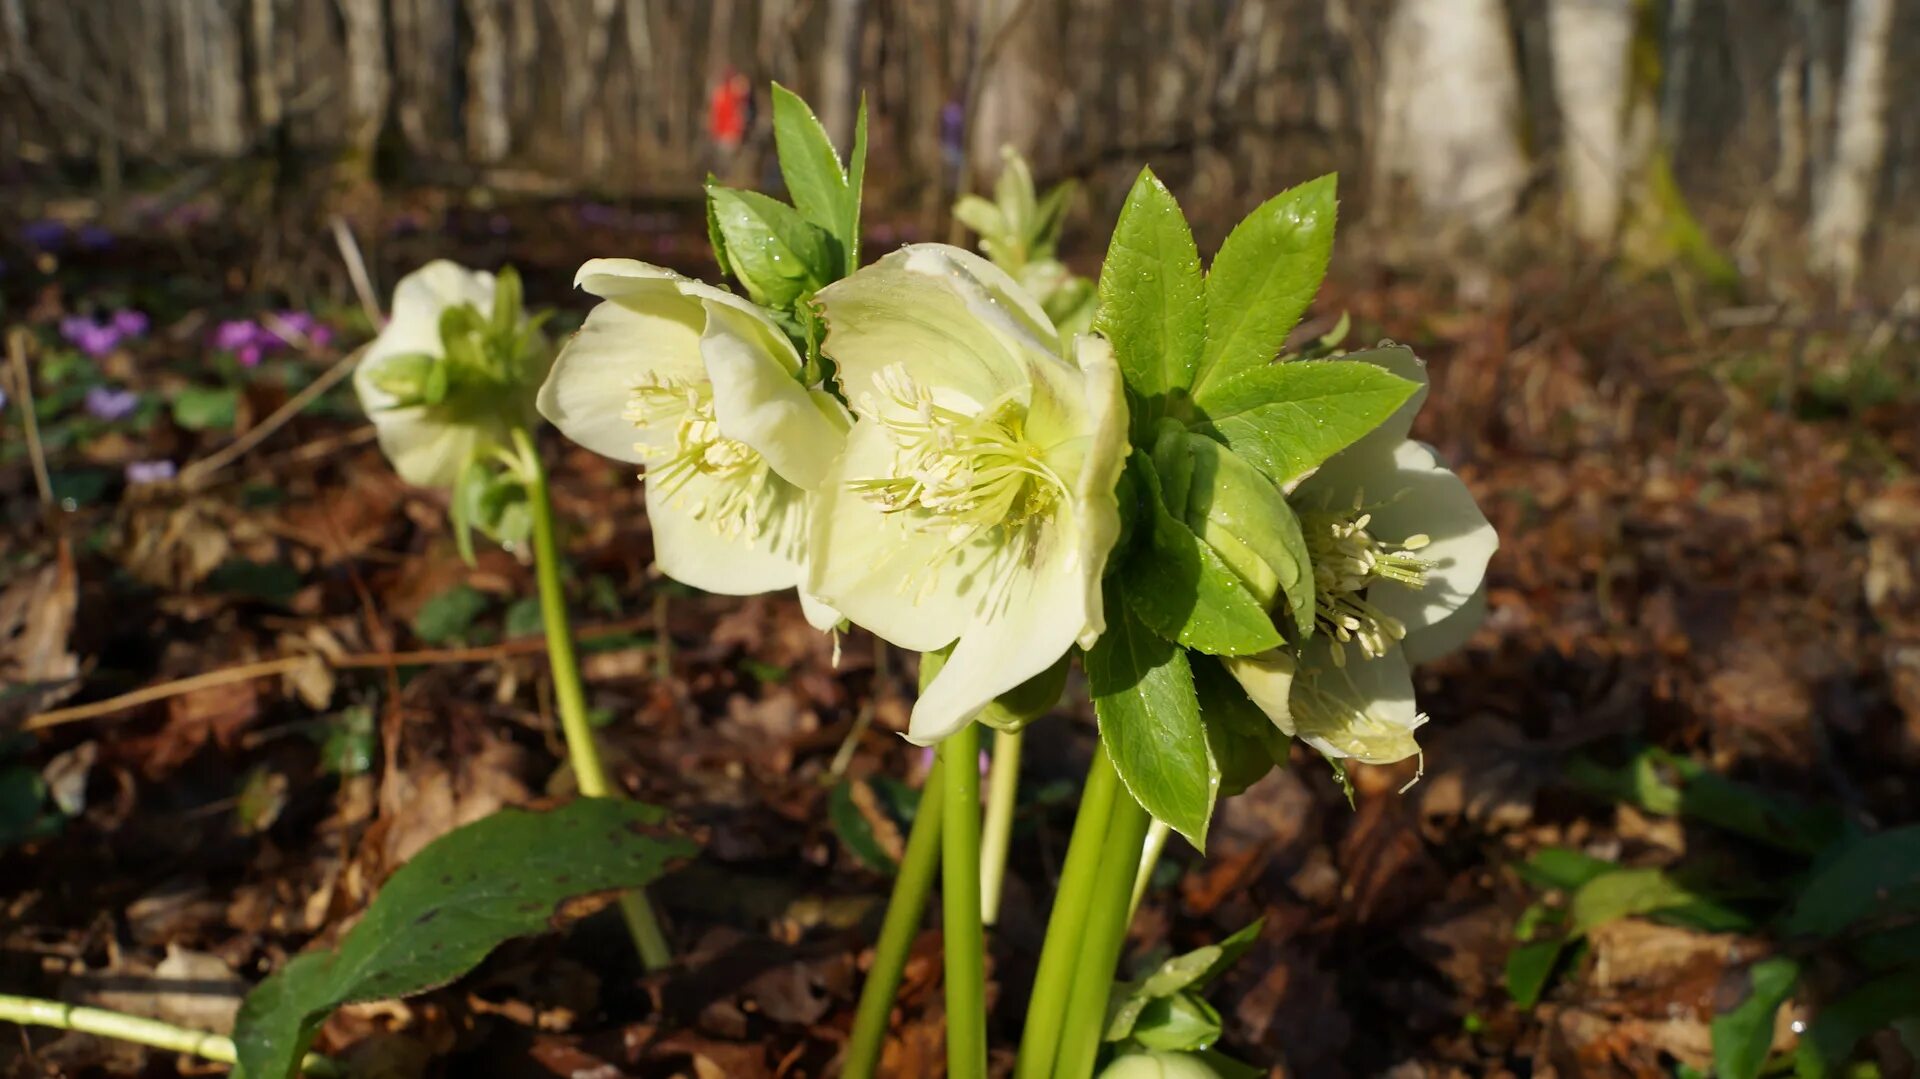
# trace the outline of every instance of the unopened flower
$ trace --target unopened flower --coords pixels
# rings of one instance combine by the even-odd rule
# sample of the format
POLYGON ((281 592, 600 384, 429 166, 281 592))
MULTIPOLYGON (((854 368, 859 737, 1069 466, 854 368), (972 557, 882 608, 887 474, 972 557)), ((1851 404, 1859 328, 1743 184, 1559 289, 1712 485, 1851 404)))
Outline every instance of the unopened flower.
MULTIPOLYGON (((575 285, 603 299, 560 353, 538 399, 539 411, 572 440, 611 459, 643 465, 656 560, 665 575, 719 595, 746 595, 801 585, 807 538, 807 489, 821 483, 843 437, 845 414, 829 396, 799 384, 802 359, 770 315, 740 296, 633 259, 598 259, 581 266, 575 285)), ((840 620, 803 594, 810 620, 825 627, 840 620)))
POLYGON ((1125 457, 1127 419, 1119 371, 1105 339, 1081 336, 1068 360, 1045 313, 1007 274, 972 253, 939 244, 908 246, 818 293, 829 327, 826 345, 857 419, 820 493, 815 513, 811 588, 852 620, 900 647, 923 652, 955 647, 914 708, 908 737, 921 745, 937 741, 961 727, 996 697, 1049 668, 1073 645, 1090 646, 1106 626, 1099 582, 1121 525, 1115 488, 1125 457))
POLYGON ((1250 696, 1281 728, 1332 757, 1390 764, 1419 752, 1412 733, 1427 718, 1416 709, 1409 665, 1432 659, 1464 644, 1484 616, 1483 577, 1499 539, 1464 484, 1441 464, 1431 448, 1406 437, 1426 393, 1425 367, 1405 348, 1383 348, 1364 355, 1421 387, 1389 421, 1328 461, 1292 493, 1314 569, 1314 634, 1295 660, 1284 653, 1224 660, 1250 696))
POLYGON ((503 293, 496 276, 440 259, 404 277, 395 288, 389 323, 367 348, 353 378, 360 401, 378 430, 381 447, 402 479, 418 486, 450 488, 478 453, 507 443, 512 427, 528 420, 530 387, 545 374, 548 354, 544 341, 519 306, 517 282, 503 293), (502 298, 509 311, 496 309, 502 298))
POLYGON ((1153 1051, 1127 1054, 1116 1059, 1101 1072, 1099 1079, 1219 1079, 1221 1073, 1202 1058, 1193 1054, 1162 1051, 1153 1051))

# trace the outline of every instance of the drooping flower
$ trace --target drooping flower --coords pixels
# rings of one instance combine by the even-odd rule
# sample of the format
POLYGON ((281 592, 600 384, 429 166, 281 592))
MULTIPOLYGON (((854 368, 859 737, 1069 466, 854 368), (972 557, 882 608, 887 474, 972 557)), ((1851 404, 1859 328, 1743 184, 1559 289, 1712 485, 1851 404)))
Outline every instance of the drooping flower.
MULTIPOLYGON (((538 397, 539 411, 571 439, 611 459, 643 465, 656 560, 665 575, 718 595, 747 595, 802 585, 807 541, 807 489, 820 484, 843 439, 847 418, 829 395, 800 385, 802 358, 769 314, 740 296, 633 259, 598 259, 581 266, 575 285, 602 299, 559 355, 538 397)), ((839 617, 814 603, 803 588, 802 600, 816 625, 833 626, 839 617)))
POLYGON ((1427 391, 1424 365, 1406 349, 1394 347, 1363 354, 1421 387, 1387 422, 1327 462, 1295 489, 1290 500, 1300 519, 1315 574, 1315 632, 1296 659, 1281 652, 1223 660, 1251 697, 1281 728, 1331 757, 1390 764, 1419 752, 1412 732, 1427 719, 1415 706, 1410 664, 1431 660, 1464 644, 1484 617, 1483 577, 1499 539, 1463 482, 1441 464, 1433 449, 1406 437, 1427 391))
POLYGON ((389 323, 368 347, 355 372, 354 384, 363 407, 375 424, 383 451, 403 479, 418 486, 451 488, 475 456, 507 442, 513 427, 530 420, 530 388, 546 374, 550 353, 536 327, 519 307, 517 279, 505 290, 493 274, 439 259, 404 277, 395 288, 389 323))
POLYGON ((925 652, 953 646, 952 654, 915 704, 908 737, 921 745, 937 741, 961 727, 993 699, 1048 668, 1076 643, 1088 647, 1106 627, 1099 582, 1121 525, 1115 487, 1126 456, 1126 412, 1119 372, 1108 343, 1098 336, 1079 337, 1069 360, 1046 313, 1005 273, 978 256, 941 244, 910 245, 818 293, 829 328, 825 350, 835 363, 857 421, 817 498, 810 588, 850 619, 900 647, 925 652))

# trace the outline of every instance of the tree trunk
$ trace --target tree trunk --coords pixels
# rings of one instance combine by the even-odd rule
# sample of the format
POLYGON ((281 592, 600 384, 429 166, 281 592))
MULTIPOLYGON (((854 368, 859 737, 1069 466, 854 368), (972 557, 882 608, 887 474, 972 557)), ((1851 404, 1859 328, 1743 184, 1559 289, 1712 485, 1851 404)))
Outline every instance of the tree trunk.
POLYGON ((980 182, 999 173, 1001 147, 1010 146, 1031 160, 1048 148, 1040 146, 1040 133, 1053 114, 1047 68, 1057 61, 1047 43, 1046 3, 1041 0, 979 0, 974 77, 980 81, 973 113, 968 118, 968 168, 980 182))
POLYGON ((1389 193, 1397 182, 1405 182, 1418 208, 1431 220, 1485 234, 1493 233, 1512 218, 1529 169, 1519 138, 1521 111, 1517 68, 1502 0, 1399 0, 1390 16, 1383 49, 1380 132, 1376 147, 1376 178, 1389 193))
POLYGON ((850 151, 859 98, 860 58, 865 0, 828 0, 824 40, 821 48, 822 68, 817 104, 820 118, 835 146, 843 156, 850 151))
POLYGON ((1887 80, 1888 52, 1895 5, 1894 0, 1851 0, 1846 61, 1837 106, 1837 128, 1834 139, 1833 159, 1816 194, 1815 216, 1810 230, 1813 267, 1831 276, 1843 300, 1850 300, 1858 279, 1864 239, 1875 198, 1887 141, 1887 80))
POLYGON ((1577 238, 1598 249, 1610 250, 1618 232, 1623 193, 1629 170, 1624 124, 1630 89, 1629 55, 1635 21, 1634 0, 1552 0, 1548 15, 1553 81, 1562 119, 1561 170, 1568 219, 1577 238))
POLYGON ((391 80, 387 44, 385 11, 381 0, 337 0, 345 27, 348 143, 369 162, 384 123, 391 90, 391 80))

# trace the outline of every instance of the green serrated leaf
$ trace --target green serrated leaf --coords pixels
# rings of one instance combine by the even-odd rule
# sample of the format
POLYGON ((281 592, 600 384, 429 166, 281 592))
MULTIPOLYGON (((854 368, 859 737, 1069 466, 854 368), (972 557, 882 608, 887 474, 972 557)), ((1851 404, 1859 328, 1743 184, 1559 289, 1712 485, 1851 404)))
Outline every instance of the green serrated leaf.
POLYGON ((1154 633, 1108 588, 1109 627, 1085 657, 1086 672, 1103 739, 1116 770, 1129 792, 1154 818, 1163 821, 1202 850, 1220 780, 1219 769, 1209 750, 1185 651, 1154 633))
POLYGON ((848 156, 847 169, 847 185, 850 196, 846 209, 847 216, 840 234, 845 252, 845 273, 849 275, 859 268, 861 253, 861 215, 864 181, 868 152, 868 115, 866 98, 863 92, 858 106, 852 147, 848 156))
POLYGON ((1266 365, 1280 353, 1288 336, 1310 304, 1324 276, 1330 256, 1337 212, 1336 177, 1330 174, 1280 193, 1258 207, 1232 230, 1211 265, 1206 280, 1207 336, 1194 381, 1194 397, 1202 399, 1211 384, 1266 365))
POLYGON ((1776 1013, 1798 983, 1799 964, 1788 957, 1773 957, 1755 964, 1748 970, 1749 992, 1740 1004, 1714 1018, 1710 1030, 1716 1079, 1758 1079, 1770 1053, 1774 1034, 1776 1013))
POLYGON ((1192 656, 1190 662, 1210 749, 1221 773, 1220 797, 1230 797, 1241 793, 1264 777, 1277 764, 1285 761, 1290 739, 1249 699, 1237 681, 1212 657, 1192 656))
POLYGON ((803 99, 777 82, 772 85, 773 127, 780 169, 792 203, 802 216, 845 243, 847 238, 842 231, 848 219, 849 181, 826 130, 803 99))
POLYGON ((1145 431, 1165 412, 1169 397, 1190 387, 1206 338, 1207 307, 1198 253, 1185 218, 1175 198, 1149 169, 1143 169, 1122 209, 1098 280, 1099 310, 1094 324, 1111 342, 1128 387, 1139 401, 1135 430, 1145 431))
POLYGON ((248 1079, 288 1079, 319 1026, 335 1007, 349 1002, 400 997, 444 985, 467 972, 505 939, 545 931, 566 919, 569 899, 644 886, 696 850, 692 842, 661 830, 664 813, 655 807, 606 799, 584 799, 544 814, 510 808, 458 829, 428 845, 394 874, 336 950, 299 956, 249 994, 240 1010, 234 1037, 240 1065, 248 1079))
POLYGON ((1236 453, 1284 487, 1302 479, 1316 467, 1384 422, 1418 389, 1416 384, 1365 361, 1336 360, 1293 362, 1262 367, 1213 384, 1202 406, 1205 425, 1236 453))
POLYGON ((720 234, 730 269, 756 304, 789 311, 801 297, 811 294, 836 277, 842 261, 838 242, 824 229, 801 216, 797 210, 764 195, 715 185, 707 188, 714 226, 720 234))
POLYGON ((1251 655, 1278 647, 1284 642, 1263 605, 1211 547, 1200 542, 1195 533, 1166 509, 1154 464, 1143 451, 1135 450, 1132 462, 1148 493, 1143 502, 1153 510, 1148 545, 1137 551, 1122 576, 1125 596, 1135 614, 1157 634, 1211 655, 1251 655))
POLYGON ((1296 643, 1311 636, 1314 625, 1315 586, 1310 555, 1299 518, 1278 485, 1229 449, 1202 435, 1187 434, 1191 456, 1190 488, 1182 511, 1185 521, 1263 603, 1271 606, 1276 587, 1284 597, 1294 625, 1296 643))

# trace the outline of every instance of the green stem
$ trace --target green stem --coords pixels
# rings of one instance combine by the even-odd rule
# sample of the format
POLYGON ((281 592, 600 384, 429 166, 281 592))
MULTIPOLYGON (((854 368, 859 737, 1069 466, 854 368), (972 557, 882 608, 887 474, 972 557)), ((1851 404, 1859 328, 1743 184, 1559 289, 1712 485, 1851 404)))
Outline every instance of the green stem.
MULTIPOLYGON (((531 509, 539 601, 549 653, 556 705, 570 762, 580 793, 585 797, 618 797, 620 793, 607 774, 589 718, 566 607, 561 565, 546 476, 533 440, 525 429, 516 428, 512 435, 531 509)), ((671 951, 656 915, 642 889, 623 893, 617 903, 646 969, 654 972, 671 964, 671 951)))
POLYGON ((1081 950, 1083 932, 1118 787, 1117 777, 1103 745, 1098 745, 1087 775, 1043 944, 1019 1049, 1016 1079, 1051 1079, 1077 956, 1081 950))
POLYGON ((1133 888, 1129 911, 1129 919, 1137 912, 1171 832, 1170 826, 1157 819, 1153 819, 1148 830, 1133 888))
POLYGON ((981 921, 979 723, 970 722, 940 744, 937 753, 943 769, 942 876, 943 926, 949 1079, 986 1079, 984 935, 981 921))
POLYGON ((863 987, 849 1041, 842 1079, 873 1079, 880 1060, 887 1024, 912 944, 921 925, 940 858, 943 808, 942 762, 937 758, 926 780, 876 944, 873 962, 863 987))
POLYGON ((1003 887, 1018 786, 1023 737, 1021 733, 995 730, 983 829, 981 875, 983 924, 996 925, 1003 887))
MULTIPOLYGON (((238 1063, 234 1041, 225 1036, 186 1029, 159 1021, 96 1008, 76 1006, 56 1001, 0 994, 0 1020, 22 1025, 34 1025, 87 1033, 186 1054, 229 1065, 238 1063)), ((305 1074, 326 1079, 335 1079, 346 1074, 336 1062, 316 1054, 307 1054, 300 1067, 305 1074)))
POLYGON ((1066 1014, 1062 1027, 1055 1079, 1089 1079, 1093 1073, 1106 1022, 1108 1000, 1130 918, 1128 903, 1148 828, 1149 815, 1130 794, 1123 791, 1116 795, 1074 973, 1066 1014))

